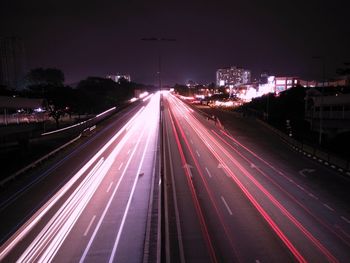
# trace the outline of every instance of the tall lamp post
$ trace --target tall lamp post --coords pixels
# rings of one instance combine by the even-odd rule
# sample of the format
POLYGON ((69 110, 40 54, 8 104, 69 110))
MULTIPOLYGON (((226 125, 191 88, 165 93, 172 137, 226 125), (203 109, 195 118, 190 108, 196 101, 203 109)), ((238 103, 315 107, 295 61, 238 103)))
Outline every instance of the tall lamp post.
POLYGON ((163 42, 169 42, 176 41, 176 39, 168 38, 160 38, 152 37, 150 38, 143 38, 140 40, 144 41, 148 41, 157 42, 158 44, 158 79, 159 91, 161 91, 161 87, 162 83, 161 78, 161 54, 160 43, 163 42))
POLYGON ((323 56, 314 56, 311 58, 321 60, 322 66, 322 80, 321 97, 320 102, 319 121, 319 145, 323 144, 322 143, 323 125, 323 106, 324 96, 325 78, 325 57, 323 56))

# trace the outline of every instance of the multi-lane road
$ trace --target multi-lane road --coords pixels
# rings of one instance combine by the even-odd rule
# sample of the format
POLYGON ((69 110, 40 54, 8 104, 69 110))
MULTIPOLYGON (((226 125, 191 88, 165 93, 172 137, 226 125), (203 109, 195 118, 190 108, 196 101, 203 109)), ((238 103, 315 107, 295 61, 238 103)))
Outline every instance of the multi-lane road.
POLYGON ((50 175, 45 174, 45 178, 35 182, 31 181, 25 190, 19 189, 16 195, 11 195, 1 203, 1 218, 5 226, 11 226, 11 215, 16 215, 16 205, 19 212, 24 211, 30 216, 10 237, 1 247, 0 254, 0 262, 51 262, 140 262, 144 257, 144 244, 150 204, 156 171, 156 158, 158 141, 159 119, 159 94, 144 98, 145 102, 125 113, 129 116, 125 124, 114 127, 113 123, 102 131, 102 142, 90 142, 96 146, 90 148, 81 146, 62 164, 51 170, 50 175), (70 174, 65 183, 61 185, 39 209, 32 214, 24 208, 25 204, 24 198, 29 199, 44 187, 45 181, 53 182, 53 178, 57 179, 57 175, 61 174, 63 179, 68 174, 70 174))
POLYGON ((324 184, 332 176, 342 192, 350 183, 327 168, 307 159, 285 146, 270 134, 266 136, 257 128, 233 121, 228 129, 208 118, 196 109, 191 107, 172 94, 164 92, 154 94, 116 116, 85 141, 70 151, 37 170, 34 175, 23 178, 1 194, 0 212, 2 245, 0 249, 0 262, 7 262, 164 262, 350 262, 350 210, 345 195, 333 195, 324 184))
POLYGON ((312 177, 332 175, 336 183, 349 183, 330 170, 306 159, 281 144, 276 146, 291 160, 282 162, 279 157, 266 150, 259 148, 259 141, 267 139, 257 132, 255 137, 244 137, 244 131, 240 133, 228 132, 218 123, 206 118, 177 98, 169 94, 164 100, 164 152, 168 165, 165 170, 170 184, 168 198, 172 202, 168 210, 170 223, 176 230, 169 230, 168 237, 170 245, 168 251, 170 259, 174 253, 181 261, 244 262, 348 262, 350 258, 350 220, 347 201, 334 198, 310 183, 309 173, 315 173, 312 177), (310 168, 296 170, 299 165, 310 168), (243 143, 239 138, 245 138, 243 143))

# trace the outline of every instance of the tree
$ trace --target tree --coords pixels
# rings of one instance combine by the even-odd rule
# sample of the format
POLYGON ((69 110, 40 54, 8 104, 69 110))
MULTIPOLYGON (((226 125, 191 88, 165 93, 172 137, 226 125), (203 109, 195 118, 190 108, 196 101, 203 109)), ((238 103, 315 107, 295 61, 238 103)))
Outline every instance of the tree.
POLYGON ((40 88, 50 86, 60 87, 64 86, 64 74, 61 70, 54 68, 37 68, 29 71, 29 72, 25 77, 25 86, 29 88, 40 88))
POLYGON ((97 113, 99 112, 127 101, 134 96, 134 90, 140 87, 141 85, 128 81, 122 78, 117 83, 110 79, 103 78, 99 77, 88 77, 88 78, 79 82, 77 88, 79 95, 79 108, 81 112, 97 113))
POLYGON ((78 102, 80 111, 85 113, 87 112, 92 113, 96 113, 107 108, 112 104, 116 105, 117 97, 113 98, 110 94, 117 90, 117 84, 113 80, 97 77, 88 77, 88 78, 79 82, 77 88, 79 95, 78 102))
POLYGON ((337 74, 341 76, 343 76, 350 75, 350 63, 348 62, 344 63, 344 65, 346 67, 340 68, 339 67, 336 71, 337 74))
POLYGON ((53 104, 49 105, 49 116, 53 118, 55 121, 56 125, 56 129, 60 128, 59 127, 59 121, 61 117, 65 114, 63 110, 55 107, 55 105, 51 105, 53 104))

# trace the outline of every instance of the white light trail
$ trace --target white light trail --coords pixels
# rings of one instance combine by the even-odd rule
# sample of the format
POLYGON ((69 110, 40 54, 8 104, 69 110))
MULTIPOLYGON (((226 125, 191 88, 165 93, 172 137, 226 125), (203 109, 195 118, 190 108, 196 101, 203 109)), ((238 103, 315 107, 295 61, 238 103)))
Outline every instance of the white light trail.
MULTIPOLYGON (((102 154, 126 131, 127 131, 126 135, 124 137, 124 142, 129 138, 131 133, 127 129, 127 127, 131 126, 136 120, 144 110, 144 106, 112 137, 81 169, 47 202, 20 228, 1 246, 0 251, 0 261, 2 261, 11 250, 29 233, 46 214, 66 193, 87 171, 97 160, 101 158, 102 154)), ((118 150, 124 143, 119 143, 118 150)))

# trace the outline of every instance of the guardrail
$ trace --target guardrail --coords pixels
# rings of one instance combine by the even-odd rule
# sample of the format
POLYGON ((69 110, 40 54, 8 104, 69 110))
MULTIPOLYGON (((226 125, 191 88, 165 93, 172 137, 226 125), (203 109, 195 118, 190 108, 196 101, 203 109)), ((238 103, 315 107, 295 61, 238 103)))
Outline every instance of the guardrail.
POLYGON ((59 151, 78 140, 82 135, 83 134, 78 134, 80 135, 70 141, 59 147, 42 157, 30 164, 16 172, 8 177, 7 177, 1 181, 0 182, 0 186, 2 186, 8 182, 15 179, 18 176, 24 173, 30 169, 36 167, 38 164, 47 159, 58 152, 59 151))
POLYGON ((86 129, 95 125, 100 121, 107 117, 111 115, 116 112, 116 107, 113 107, 99 114, 94 117, 89 119, 70 126, 56 130, 48 132, 42 133, 41 136, 50 136, 59 134, 60 136, 63 135, 70 135, 74 133, 81 132, 86 129))
POLYGON ((96 123, 111 115, 116 111, 116 107, 113 107, 99 114, 94 117, 82 122, 57 130, 41 134, 41 136, 47 136, 51 137, 72 135, 75 133, 79 133, 79 135, 73 139, 61 146, 42 157, 30 164, 11 175, 0 181, 0 187, 1 187, 8 182, 15 179, 18 176, 24 173, 50 157, 59 151, 81 138, 83 136, 87 136, 94 132, 96 128, 96 123))
POLYGON ((350 176, 350 161, 346 160, 328 152, 323 151, 316 147, 306 144, 302 142, 298 141, 277 129, 271 126, 265 122, 259 119, 256 119, 258 122, 274 132, 284 141, 289 145, 295 150, 312 159, 320 163, 330 167, 335 170, 347 176, 350 176))

